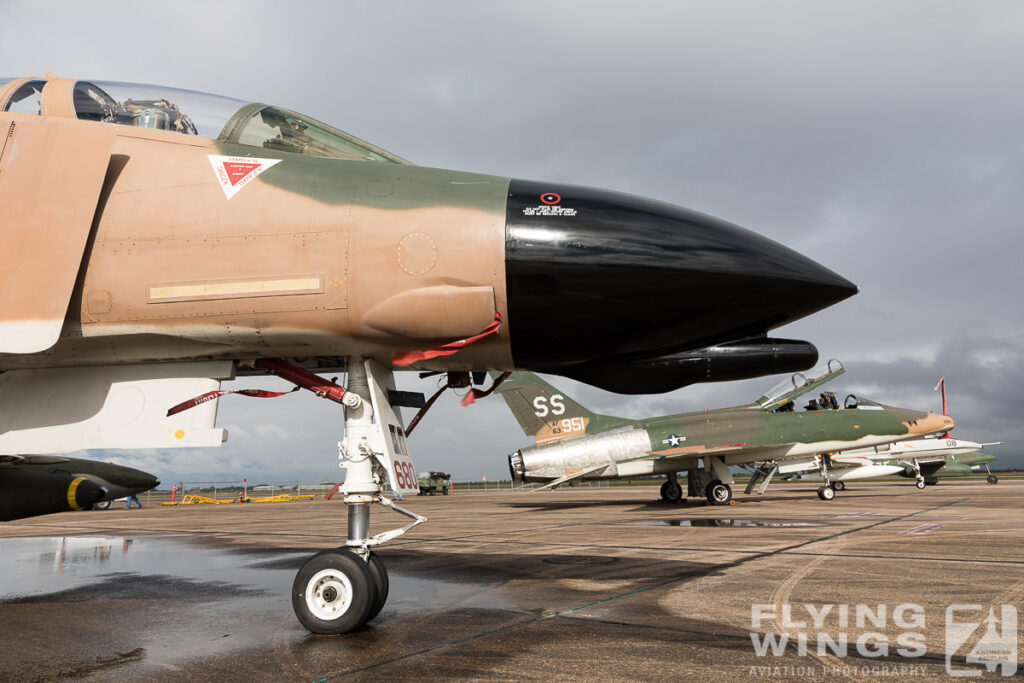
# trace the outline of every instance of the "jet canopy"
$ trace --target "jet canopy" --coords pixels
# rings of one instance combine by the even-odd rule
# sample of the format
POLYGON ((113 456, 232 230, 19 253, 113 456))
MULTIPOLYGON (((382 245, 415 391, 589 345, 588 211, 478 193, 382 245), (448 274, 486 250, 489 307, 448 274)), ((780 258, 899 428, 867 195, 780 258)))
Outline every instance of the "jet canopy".
MULTIPOLYGON (((70 80, 73 115, 79 119, 169 131, 215 139, 219 142, 313 156, 390 163, 408 163, 393 154, 313 119, 285 109, 211 94, 160 86, 115 82, 70 80)), ((52 79, 31 79, 18 85, 3 104, 3 111, 39 115, 44 111, 52 113, 43 90, 52 79)), ((9 83, 13 79, 0 79, 0 88, 9 83)))
POLYGON ((845 399, 844 404, 844 409, 877 410, 884 410, 884 407, 878 403, 852 394, 848 394, 845 399))
POLYGON ((825 364, 817 367, 806 373, 795 373, 791 376, 774 387, 758 399, 757 403, 765 410, 772 410, 783 406, 798 397, 828 382, 844 373, 845 369, 839 359, 831 359, 825 364))

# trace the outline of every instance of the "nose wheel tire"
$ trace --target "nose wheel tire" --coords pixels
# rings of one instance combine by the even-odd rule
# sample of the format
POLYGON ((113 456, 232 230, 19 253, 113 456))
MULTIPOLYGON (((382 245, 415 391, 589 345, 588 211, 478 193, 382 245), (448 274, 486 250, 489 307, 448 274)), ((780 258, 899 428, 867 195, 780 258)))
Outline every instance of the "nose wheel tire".
POLYGON ((677 503, 681 501, 682 497, 682 489, 678 482, 674 481, 667 481, 662 484, 660 489, 661 497, 665 502, 672 503, 677 503))
POLYGON ((918 479, 915 485, 919 489, 924 489, 926 485, 926 483, 924 479, 918 479))
POLYGON ((995 475, 989 474, 987 477, 987 482, 990 484, 997 484, 998 482, 998 477, 995 475))
MULTIPOLYGON (((304 563, 295 578, 292 590, 292 603, 296 616, 305 628, 314 633, 328 635, 347 633, 363 626, 369 618, 370 611, 377 605, 377 581, 367 562, 346 547, 318 553, 304 563)), ((382 601, 377 611, 384 605, 382 601)))
POLYGON ((826 485, 819 488, 817 493, 819 498, 823 500, 830 500, 834 499, 836 494, 835 489, 830 486, 826 485))
POLYGON ((718 480, 714 480, 706 487, 705 492, 708 502, 712 505, 728 505, 732 499, 732 491, 730 486, 718 480))
POLYGON ((369 560, 367 566, 374 581, 376 592, 376 598, 369 611, 365 621, 369 621, 375 618, 379 613, 386 602, 389 591, 389 577, 385 566, 380 557, 371 551, 369 556, 369 560))

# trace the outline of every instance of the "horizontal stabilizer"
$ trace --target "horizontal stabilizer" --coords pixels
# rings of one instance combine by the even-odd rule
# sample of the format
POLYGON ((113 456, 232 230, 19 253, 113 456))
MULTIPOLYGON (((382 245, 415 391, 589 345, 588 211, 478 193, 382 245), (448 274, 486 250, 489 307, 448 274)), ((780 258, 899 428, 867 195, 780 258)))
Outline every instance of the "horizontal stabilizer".
POLYGON ((218 389, 221 379, 233 379, 233 367, 231 361, 168 363, 10 371, 0 374, 0 455, 64 453, 85 449, 127 449, 219 446, 226 438, 226 430, 215 428, 217 401, 211 401, 185 413, 166 417, 167 408, 198 394, 218 389))

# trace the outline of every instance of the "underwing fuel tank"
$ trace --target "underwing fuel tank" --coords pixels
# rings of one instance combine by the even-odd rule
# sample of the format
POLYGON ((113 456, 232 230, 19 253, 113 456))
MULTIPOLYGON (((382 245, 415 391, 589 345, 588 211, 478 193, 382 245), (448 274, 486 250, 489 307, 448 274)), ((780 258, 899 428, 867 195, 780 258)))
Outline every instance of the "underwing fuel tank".
POLYGON ((0 522, 34 516, 87 508, 100 501, 106 495, 106 490, 98 484, 83 477, 68 474, 31 471, 5 466, 0 469, 0 522))
MULTIPOLYGON (((899 466, 880 464, 874 464, 846 469, 837 469, 829 472, 829 478, 833 481, 849 481, 874 478, 895 475, 903 472, 904 468, 899 466)), ((821 476, 819 472, 809 472, 800 474, 799 479, 804 480, 821 481, 821 476)))

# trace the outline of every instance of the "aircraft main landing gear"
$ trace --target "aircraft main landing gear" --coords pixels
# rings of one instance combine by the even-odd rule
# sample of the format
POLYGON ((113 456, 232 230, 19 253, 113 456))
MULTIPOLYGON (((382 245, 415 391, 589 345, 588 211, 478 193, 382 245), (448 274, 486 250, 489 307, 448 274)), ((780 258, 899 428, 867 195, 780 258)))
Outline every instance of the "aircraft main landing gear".
POLYGON ((836 492, 835 488, 831 485, 824 485, 818 489, 817 494, 819 498, 826 501, 831 500, 835 498, 836 492))
POLYGON ((837 481, 833 483, 832 487, 833 487, 835 491, 844 491, 846 487, 845 486, 845 482, 841 481, 837 481))
POLYGON ((924 478, 923 477, 919 477, 916 481, 916 486, 919 490, 923 490, 926 486, 926 483, 924 478))
POLYGON ((660 493, 662 500, 668 503, 678 503, 683 499, 682 489, 674 474, 669 475, 668 480, 661 485, 660 493))

